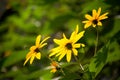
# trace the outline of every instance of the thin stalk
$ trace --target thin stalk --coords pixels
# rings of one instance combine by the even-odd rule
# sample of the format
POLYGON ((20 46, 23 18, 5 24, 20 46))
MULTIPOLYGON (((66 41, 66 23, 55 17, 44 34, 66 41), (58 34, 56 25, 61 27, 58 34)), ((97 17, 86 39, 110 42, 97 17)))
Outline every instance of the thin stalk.
POLYGON ((79 63, 80 68, 84 71, 84 69, 80 62, 76 56, 74 56, 75 60, 79 63))
POLYGON ((95 56, 97 52, 98 40, 98 27, 96 27, 97 31, 96 41, 95 45, 95 49, 94 56, 95 56))

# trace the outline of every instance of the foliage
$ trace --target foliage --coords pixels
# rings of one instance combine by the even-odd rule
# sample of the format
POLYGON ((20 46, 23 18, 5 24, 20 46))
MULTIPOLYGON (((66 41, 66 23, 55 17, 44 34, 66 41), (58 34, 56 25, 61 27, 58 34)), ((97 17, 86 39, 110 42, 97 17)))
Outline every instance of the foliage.
MULTIPOLYGON (((0 36, 1 34, 0 41, 0 80, 51 80, 53 79, 66 80, 119 80, 120 78, 119 72, 120 62, 119 64, 120 58, 120 26, 119 28, 120 22, 120 7, 119 5, 120 1, 118 0, 114 1, 114 0, 62 0, 35 0, 37 1, 31 0, 4 0, 0 2, 0 36), (54 38, 61 39, 62 34, 65 33, 68 38, 73 31, 74 31, 77 24, 79 25, 79 31, 83 31, 84 29, 84 25, 81 21, 85 20, 84 15, 87 14, 91 14, 93 9, 99 10, 97 9, 101 6, 101 13, 109 12, 108 17, 108 18, 102 21, 102 26, 98 28, 99 40, 98 38, 97 52, 98 53, 94 54, 95 45, 96 41, 96 32, 97 34, 96 28, 90 27, 85 30, 85 34, 84 35, 78 42, 83 43, 85 44, 85 48, 79 48, 78 51, 77 61, 75 61, 76 59, 72 56, 72 60, 68 63, 65 58, 58 62, 60 66, 61 69, 56 71, 55 73, 51 73, 50 70, 51 70, 50 66, 51 60, 47 57, 49 54, 49 50, 54 47, 53 40, 54 38), (28 62, 24 67, 23 65, 26 55, 29 51, 29 48, 35 44, 35 40, 36 38, 39 34, 43 36, 44 39, 46 36, 50 36, 51 38, 47 41, 48 45, 44 47, 45 48, 41 50, 41 59, 39 60, 35 59, 33 63, 31 66, 28 62), (83 71, 79 65, 81 64, 84 69, 83 71)), ((56 58, 52 59, 57 61, 57 59, 56 58)))

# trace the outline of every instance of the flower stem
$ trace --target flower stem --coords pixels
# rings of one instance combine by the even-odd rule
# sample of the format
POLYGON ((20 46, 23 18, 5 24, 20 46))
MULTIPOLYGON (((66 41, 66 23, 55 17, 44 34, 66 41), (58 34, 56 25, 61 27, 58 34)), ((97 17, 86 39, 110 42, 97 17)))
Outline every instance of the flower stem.
POLYGON ((96 27, 97 31, 97 35, 96 39, 95 48, 94 56, 95 56, 97 52, 98 40, 98 27, 96 27))
POLYGON ((76 56, 74 56, 75 60, 79 63, 80 68, 84 71, 84 69, 82 65, 76 56))

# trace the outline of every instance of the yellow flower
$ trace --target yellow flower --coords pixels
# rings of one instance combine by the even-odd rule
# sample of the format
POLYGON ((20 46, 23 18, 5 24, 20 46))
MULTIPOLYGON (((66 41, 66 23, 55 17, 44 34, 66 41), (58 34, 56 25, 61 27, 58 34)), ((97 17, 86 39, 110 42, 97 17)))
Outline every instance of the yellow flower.
POLYGON ((48 39, 50 38, 48 37, 46 37, 42 42, 41 39, 41 35, 38 35, 36 39, 36 42, 34 46, 30 47, 30 52, 28 52, 27 56, 26 54, 26 59, 24 63, 24 66, 28 61, 30 58, 30 63, 31 65, 35 57, 38 59, 42 58, 41 57, 40 49, 46 45, 47 45, 47 43, 43 43, 48 39), (41 42, 40 43, 40 41, 41 41, 41 42))
POLYGON ((51 66, 52 70, 50 72, 54 73, 59 69, 59 65, 56 61, 52 61, 51 64, 51 66))
POLYGON ((70 39, 67 39, 65 35, 66 34, 63 34, 63 38, 59 40, 60 39, 54 39, 54 42, 59 45, 59 46, 50 50, 51 54, 50 52, 49 58, 50 57, 54 55, 56 55, 57 58, 59 55, 58 61, 59 61, 66 55, 67 62, 70 62, 72 53, 73 53, 73 55, 77 56, 78 54, 78 50, 77 52, 76 48, 80 48, 81 46, 84 47, 85 45, 81 43, 76 43, 82 36, 83 38, 83 35, 85 31, 83 31, 79 33, 78 32, 78 26, 77 24, 76 30, 72 32, 71 37, 70 35, 70 39))
POLYGON ((106 15, 108 14, 108 12, 104 13, 105 14, 100 15, 101 11, 101 7, 100 9, 99 7, 98 12, 94 9, 92 11, 92 16, 91 16, 87 14, 85 16, 86 19, 89 19, 84 21, 81 23, 85 23, 84 29, 85 27, 85 29, 92 25, 94 27, 96 27, 96 25, 101 26, 102 26, 101 20, 108 18, 106 15))

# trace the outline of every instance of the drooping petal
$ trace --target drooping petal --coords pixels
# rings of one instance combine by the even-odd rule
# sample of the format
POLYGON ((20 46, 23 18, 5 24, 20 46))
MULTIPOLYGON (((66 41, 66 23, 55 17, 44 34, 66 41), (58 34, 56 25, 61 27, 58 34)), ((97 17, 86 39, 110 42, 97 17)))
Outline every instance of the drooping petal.
POLYGON ((35 53, 31 56, 30 63, 31 64, 32 64, 35 57, 35 53))
POLYGON ((97 24, 97 25, 102 26, 102 23, 99 21, 97 24))
POLYGON ((72 49, 74 55, 77 56, 78 55, 78 51, 76 49, 72 49))
POLYGON ((66 56, 67 58, 67 62, 70 62, 71 58, 71 52, 72 54, 71 50, 68 50, 66 56))
POLYGON ((85 18, 89 20, 93 20, 93 17, 87 14, 86 13, 85 18))
POLYGON ((40 53, 36 53, 36 55, 35 55, 37 59, 41 59, 41 53, 39 52, 40 53))
POLYGON ((85 44, 80 43, 81 46, 84 47, 85 47, 85 44))
POLYGON ((41 35, 38 35, 36 39, 36 46, 40 46, 39 45, 41 39, 41 35))
POLYGON ((51 37, 47 37, 44 39, 43 40, 40 44, 41 45, 47 40, 51 37))

